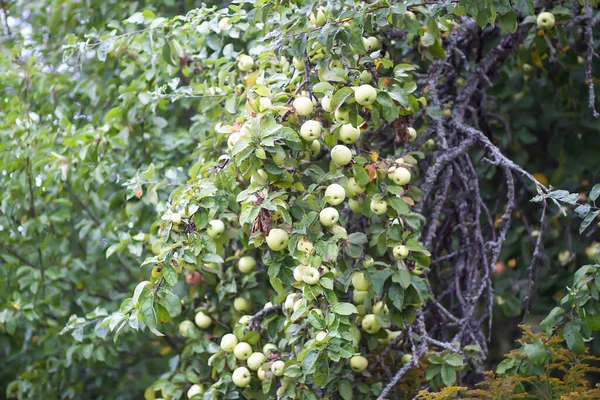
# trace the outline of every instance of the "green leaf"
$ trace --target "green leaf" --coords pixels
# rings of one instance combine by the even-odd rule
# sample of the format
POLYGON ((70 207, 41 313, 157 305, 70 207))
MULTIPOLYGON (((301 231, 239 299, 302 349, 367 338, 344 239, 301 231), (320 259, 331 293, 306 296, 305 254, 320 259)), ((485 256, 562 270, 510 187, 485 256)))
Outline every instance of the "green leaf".
POLYGON ((535 11, 535 6, 534 8, 533 0, 514 0, 514 4, 516 8, 520 11, 525 14, 533 15, 535 11))
POLYGON ((463 358, 459 354, 453 353, 451 354, 450 354, 444 359, 445 363, 446 363, 454 367, 460 367, 464 365, 463 358))
POLYGON ((516 32, 518 26, 517 21, 516 14, 512 11, 511 11, 501 16, 499 22, 501 30, 508 33, 512 33, 516 32))
POLYGON ((339 302, 332 307, 332 311, 337 314, 340 315, 349 315, 358 313, 358 311, 354 305, 350 303, 343 302, 339 302))
POLYGON ((600 195, 600 184, 596 184, 591 190, 589 194, 589 198, 591 201, 595 201, 600 195))
POLYGON ((531 361, 535 363, 540 364, 544 362, 546 358, 546 349, 542 342, 539 338, 536 338, 534 342, 523 346, 522 353, 526 355, 531 361))
POLYGON ((585 230, 594 220, 600 212, 600 210, 598 210, 588 214, 584 219, 580 225, 579 229, 579 233, 582 234, 585 230))
POLYGON ((455 369, 451 366, 446 364, 443 364, 441 370, 441 374, 442 382, 447 386, 452 386, 456 381, 456 373, 455 369))
POLYGON ((331 107, 332 107, 334 111, 338 110, 348 99, 354 95, 354 91, 350 88, 348 87, 344 87, 335 92, 331 100, 331 107))

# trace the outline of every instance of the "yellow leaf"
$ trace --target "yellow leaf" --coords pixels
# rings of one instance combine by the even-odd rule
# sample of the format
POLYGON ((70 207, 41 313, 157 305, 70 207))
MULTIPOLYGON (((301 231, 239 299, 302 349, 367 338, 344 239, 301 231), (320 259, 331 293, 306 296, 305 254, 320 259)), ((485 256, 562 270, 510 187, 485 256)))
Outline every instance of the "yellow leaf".
POLYGON ((378 159, 378 153, 377 153, 373 151, 372 153, 371 151, 371 160, 372 162, 376 162, 378 159))
POLYGON ((544 174, 540 173, 535 173, 534 172, 533 177, 542 184, 544 185, 548 185, 548 180, 546 176, 544 174))
POLYGON ((531 58, 533 63, 540 68, 543 68, 542 61, 538 52, 537 51, 533 51, 532 53, 531 51, 531 58))

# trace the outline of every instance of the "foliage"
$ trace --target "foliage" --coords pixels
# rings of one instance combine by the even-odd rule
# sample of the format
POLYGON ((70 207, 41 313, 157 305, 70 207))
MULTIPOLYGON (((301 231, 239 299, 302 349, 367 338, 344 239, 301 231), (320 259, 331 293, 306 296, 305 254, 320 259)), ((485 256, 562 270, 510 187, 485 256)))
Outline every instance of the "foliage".
MULTIPOLYGON (((598 184, 590 190, 588 205, 571 192, 586 188, 564 175, 593 178, 585 154, 594 150, 595 142, 562 156, 551 183, 563 192, 546 187, 552 162, 528 158, 525 145, 544 153, 546 121, 537 126, 526 109, 549 103, 546 83, 585 91, 591 105, 568 92, 555 108, 569 113, 561 124, 581 130, 580 137, 595 134, 592 69, 597 2, 554 5, 556 27, 540 30, 535 15, 549 8, 532 0, 359 2, 233 2, 225 7, 191 2, 41 1, 0 3, 6 30, 1 51, 0 170, 0 260, 0 344, 9 356, 0 373, 8 398, 126 398, 205 398, 374 398, 411 397, 426 385, 443 399, 460 389, 465 381, 474 382, 506 338, 484 330, 493 320, 529 312, 537 270, 566 279, 570 271, 555 270, 547 255, 568 251, 565 264, 573 262, 585 238, 566 250, 561 235, 570 234, 569 221, 554 211, 559 201, 573 205, 586 235, 596 234, 598 184), (499 270, 515 256, 531 258, 512 274, 499 270), (591 55, 578 63, 576 49, 591 45, 591 55), (524 216, 542 211, 538 230, 524 216), (240 352, 248 347, 258 357, 256 363, 240 352), (570 157, 586 159, 572 168, 564 161, 570 157), (530 208, 531 186, 541 207, 530 208), (513 177, 522 177, 527 183, 516 188, 513 177)), ((520 349, 512 352, 484 382, 486 393, 510 392, 593 395, 582 378, 592 360, 583 346, 597 329, 598 265, 587 265, 575 273, 575 285, 541 324, 548 336, 526 332, 520 349), (532 388, 533 377, 548 377, 548 387, 532 388), (561 339, 579 356, 560 347, 561 339)), ((544 315, 556 302, 541 292, 535 316, 544 315)), ((549 148, 566 141, 562 130, 549 148)), ((481 388, 466 394, 485 397, 481 388)))

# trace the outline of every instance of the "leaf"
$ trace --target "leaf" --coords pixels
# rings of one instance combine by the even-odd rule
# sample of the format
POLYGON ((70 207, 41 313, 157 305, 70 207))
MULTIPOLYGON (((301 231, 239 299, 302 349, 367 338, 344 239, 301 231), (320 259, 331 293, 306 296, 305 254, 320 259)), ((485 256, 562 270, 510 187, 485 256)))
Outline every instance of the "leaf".
POLYGON ((355 163, 352 167, 353 176, 357 184, 361 186, 366 186, 369 182, 369 175, 365 169, 360 165, 356 164, 355 163))
POLYGON ((354 95, 354 91, 350 88, 348 87, 344 87, 335 92, 331 100, 331 106, 335 112, 337 110, 346 102, 347 98, 348 99, 354 95))
POLYGON ((463 358, 459 354, 453 353, 451 354, 450 354, 444 359, 445 363, 446 363, 454 367, 460 367, 464 365, 463 358))
POLYGON ((569 349, 576 353, 580 354, 584 352, 585 348, 583 338, 580 332, 580 325, 570 322, 565 325, 564 330, 564 335, 567 345, 569 349))
POLYGON ((368 242, 368 238, 367 237, 364 233, 360 232, 356 232, 348 235, 347 241, 352 244, 361 245, 362 245, 368 242))
POLYGON ((306 375, 312 373, 314 369, 319 355, 317 351, 315 350, 310 350, 304 357, 302 361, 302 369, 304 374, 306 375))
POLYGON ((393 270, 391 268, 387 268, 387 269, 375 271, 368 271, 372 285, 372 290, 378 297, 381 296, 385 282, 390 275, 393 274, 393 270))
POLYGON ((446 386, 450 386, 453 385, 456 381, 456 372, 454 368, 449 365, 445 364, 444 364, 441 369, 441 377, 443 382, 446 386))
POLYGON ((332 307, 332 311, 337 314, 342 315, 349 315, 358 313, 358 311, 354 305, 350 303, 343 302, 339 302, 332 307))
POLYGON ((522 349, 522 353, 526 355, 531 361, 537 364, 541 364, 545 361, 546 357, 546 349, 542 342, 540 338, 536 338, 534 342, 524 345, 522 349))
POLYGON ((588 214, 582 222, 579 228, 579 232, 580 234, 584 232, 586 228, 590 225, 600 212, 600 210, 598 210, 588 214))
POLYGON ((533 15, 535 11, 535 6, 534 8, 533 0, 514 0, 514 4, 517 9, 525 14, 533 15))
POLYGON ((398 284, 392 284, 389 290, 388 294, 394 305, 398 310, 402 310, 404 301, 404 289, 398 284))
POLYGON ((338 389, 340 396, 345 400, 352 400, 354 397, 353 391, 351 383, 347 380, 344 380, 339 383, 338 389))
POLYGON ((600 195, 600 184, 596 184, 591 190, 589 196, 589 197, 591 201, 595 201, 600 195))
POLYGON ((517 19, 515 13, 512 11, 510 11, 505 14, 501 16, 499 21, 501 30, 508 33, 512 33, 516 32, 518 24, 517 23, 517 19))
POLYGON ((156 329, 157 325, 157 314, 154 308, 154 298, 150 296, 146 296, 141 302, 139 309, 141 315, 145 324, 147 325, 149 329, 156 329))

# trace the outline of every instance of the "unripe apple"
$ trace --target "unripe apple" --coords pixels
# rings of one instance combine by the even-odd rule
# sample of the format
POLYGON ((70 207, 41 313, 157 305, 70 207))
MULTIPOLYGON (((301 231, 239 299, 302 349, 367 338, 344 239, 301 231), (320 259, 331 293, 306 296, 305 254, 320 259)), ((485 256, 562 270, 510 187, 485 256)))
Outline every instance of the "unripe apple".
POLYGON ((341 107, 336 110, 334 114, 336 121, 340 123, 345 124, 350 122, 350 112, 347 108, 341 107))
POLYGON ((333 110, 331 104, 331 97, 329 96, 324 96, 321 101, 321 105, 324 111, 328 112, 332 112, 333 110))
POLYGON ((314 25, 317 27, 322 27, 327 22, 327 18, 323 7, 319 7, 319 9, 315 12, 317 13, 313 12, 309 15, 309 21, 314 25))
POLYGON ((177 212, 171 215, 171 221, 176 225, 177 225, 181 224, 182 220, 181 214, 177 212))
POLYGON ((299 116, 306 116, 311 114, 313 110, 313 105, 312 100, 307 97, 303 97, 301 96, 296 98, 293 102, 293 106, 299 116))
POLYGON ((232 333, 228 333, 222 337, 220 344, 221 349, 227 353, 231 353, 234 349, 237 344, 238 344, 238 340, 236 336, 232 333))
POLYGON ((274 362, 273 362, 271 366, 271 371, 274 375, 278 377, 283 375, 285 370, 285 364, 282 360, 278 360, 274 362))
POLYGON ((236 359, 243 361, 248 359, 252 353, 252 348, 248 343, 244 342, 239 342, 234 348, 233 352, 236 359))
POLYGON ((265 170, 263 169, 258 169, 255 174, 252 175, 250 179, 250 183, 258 185, 263 186, 267 185, 268 180, 268 176, 265 170))
POLYGON ((555 18, 553 14, 549 12, 543 12, 538 15, 537 19, 537 23, 538 27, 545 30, 549 30, 553 28, 555 25, 555 18))
POLYGON ((239 367, 234 370, 234 371, 232 375, 232 380, 235 385, 241 388, 247 387, 250 383, 251 379, 251 375, 249 370, 245 367, 239 367))
POLYGON ((301 137, 307 141, 312 141, 320 137, 322 130, 322 126, 320 122, 314 120, 310 120, 303 123, 301 127, 300 132, 301 137))
POLYGON ((357 355, 350 358, 350 365, 351 369, 355 372, 361 372, 367 368, 368 364, 368 360, 364 357, 361 355, 357 355))
POLYGON ((298 282, 301 282, 303 279, 304 270, 308 267, 304 265, 300 265, 296 267, 295 267, 293 271, 293 275, 294 279, 298 282))
POLYGON ((230 134, 230 135, 227 142, 229 150, 230 149, 232 149, 238 141, 244 137, 244 135, 240 132, 234 132, 230 134))
POLYGON ((266 355, 261 352, 254 352, 248 357, 247 362, 248 367, 252 370, 259 370, 263 363, 264 363, 266 359, 266 355))
POLYGON ((335 208, 331 207, 326 207, 321 211, 319 215, 320 221, 322 225, 327 227, 335 225, 339 219, 339 213, 335 208))
POLYGON ((409 142, 411 142, 415 140, 417 136, 417 131, 412 127, 408 127, 407 129, 409 136, 409 142))
POLYGON ((352 294, 353 296, 353 302, 356 304, 362 304, 363 302, 366 298, 368 294, 368 290, 361 290, 355 289, 352 294))
POLYGON ((292 62, 294 66, 297 70, 304 70, 305 65, 304 61, 305 60, 301 58, 299 59, 295 57, 293 57, 292 62))
POLYGON ((278 166, 284 163, 285 159, 285 156, 279 154, 275 154, 274 156, 273 154, 273 160, 278 166))
POLYGON ((377 97, 377 93, 376 89, 372 86, 368 84, 364 84, 355 89, 355 98, 357 103, 361 105, 366 106, 370 105, 374 103, 377 97))
POLYGON ((266 378, 266 370, 265 370, 261 368, 257 371, 257 375, 260 381, 264 381, 266 378))
POLYGON ((278 349, 276 345, 272 343, 268 343, 263 346, 262 352, 267 356, 278 349))
POLYGON ((402 356, 401 360, 403 364, 407 363, 411 361, 413 357, 411 353, 407 353, 402 356))
POLYGON ((308 241, 307 237, 303 237, 298 241, 297 248, 298 250, 302 252, 309 253, 309 254, 313 252, 314 250, 314 244, 308 241))
POLYGON ((357 311, 358 315, 362 317, 363 316, 366 314, 366 308, 364 304, 356 304, 357 311))
POLYGON ((215 238, 220 236, 224 231, 225 227, 224 223, 220 220, 214 219, 216 220, 211 220, 207 229, 207 233, 211 238, 215 238))
POLYGON ((264 304, 263 309, 265 309, 269 308, 273 306, 273 303, 269 301, 270 302, 265 303, 265 306, 264 304))
POLYGON ((400 185, 405 185, 409 183, 411 178, 411 176, 410 172, 407 168, 401 167, 397 167, 392 173, 388 175, 389 177, 395 184, 400 185))
POLYGON ((297 299, 294 303, 293 308, 293 312, 295 312, 299 310, 303 305, 303 303, 302 299, 297 299))
POLYGON ((374 334, 378 332, 381 328, 381 327, 377 321, 375 315, 373 314, 368 314, 363 317, 363 319, 361 325, 364 331, 370 334, 374 334))
POLYGON ((348 183, 347 185, 350 189, 350 190, 356 194, 360 194, 364 192, 365 191, 365 187, 364 186, 360 186, 356 181, 354 177, 352 177, 348 179, 348 183))
POLYGON ((372 52, 379 49, 380 48, 380 44, 379 40, 375 37, 374 36, 370 36, 370 37, 362 39, 364 47, 366 48, 368 52, 372 52))
POLYGON ((356 289, 362 291, 366 291, 369 289, 370 285, 365 276, 364 272, 357 272, 353 274, 351 281, 352 286, 356 289))
POLYGON ((425 272, 425 270, 422 265, 416 264, 411 272, 414 275, 420 276, 421 275, 425 272))
POLYGON ((306 284, 310 285, 314 285, 318 283, 320 278, 320 276, 319 271, 315 268, 311 266, 309 266, 305 268, 304 267, 302 275, 302 279, 306 284))
POLYGON ((251 315, 244 315, 240 317, 238 321, 239 324, 244 325, 248 324, 248 323, 252 317, 251 315))
MULTIPOLYGON (((292 294, 288 294, 284 303, 284 308, 289 310, 293 309, 296 299, 296 293, 290 293, 292 294)), ((267 353, 265 352, 263 348, 263 352, 267 353)))
POLYGON ((377 200, 373 199, 372 201, 371 199, 370 207, 372 212, 377 215, 384 215, 387 211, 388 205, 387 207, 387 202, 383 200, 377 200))
POLYGON ((348 204, 351 210, 355 213, 359 213, 360 211, 360 205, 359 201, 353 198, 351 198, 348 200, 348 204))
POLYGON ((319 140, 317 139, 313 141, 312 142, 310 146, 310 153, 314 156, 318 155, 319 153, 321 148, 321 144, 319 140))
POLYGON ((234 299, 233 306, 235 310, 241 313, 244 312, 248 311, 250 309, 251 305, 250 301, 242 297, 238 297, 234 299))
POLYGON ((332 161, 338 166, 344 166, 348 164, 352 159, 352 153, 349 148, 343 145, 337 145, 333 147, 330 153, 332 161))
POLYGON ((254 258, 250 256, 244 256, 239 259, 238 264, 238 268, 241 272, 245 274, 249 273, 253 271, 256 265, 256 262, 254 258))
POLYGON ((340 140, 346 144, 350 144, 355 143, 358 139, 360 135, 360 131, 359 129, 354 127, 350 124, 344 124, 340 129, 339 134, 340 140))
POLYGON ((238 60, 237 65, 239 70, 243 72, 246 72, 251 70, 254 66, 254 61, 252 57, 247 55, 243 55, 238 58, 238 60))
POLYGON ((412 20, 416 20, 416 16, 414 12, 410 11, 406 11, 405 13, 406 17, 407 17, 412 20))
POLYGON ((330 228, 331 232, 335 235, 340 235, 344 238, 347 238, 347 230, 343 227, 339 225, 335 225, 330 228))
POLYGON ((182 321, 179 325, 179 331, 181 335, 187 338, 189 338, 191 335, 194 329, 194 324, 192 321, 184 320, 186 321, 182 321))
POLYGON ((187 396, 188 400, 189 400, 193 399, 196 395, 204 393, 204 391, 203 387, 197 384, 195 384, 191 386, 187 392, 187 396))
POLYGON ((393 253, 396 258, 404 259, 405 258, 409 255, 409 251, 407 247, 404 245, 398 245, 393 248, 393 253))
POLYGON ((373 305, 372 310, 374 314, 378 314, 385 315, 383 316, 389 315, 389 309, 386 304, 385 305, 382 301, 378 301, 373 305))
POLYGON ((318 332, 315 338, 317 342, 322 342, 326 339, 327 335, 327 331, 323 330, 323 331, 318 332))
POLYGON ((428 139, 422 146, 423 150, 426 151, 432 151, 435 147, 435 143, 433 139, 428 139))
POLYGON ((373 77, 369 71, 365 70, 363 70, 360 75, 360 81, 364 84, 370 83, 372 81, 373 77))
POLYGON ((289 238, 288 234, 283 229, 275 228, 270 230, 270 231, 266 238, 266 241, 269 248, 274 251, 280 251, 286 248, 289 238))
POLYGON ((345 199, 345 190, 340 184, 334 183, 335 184, 330 184, 327 188, 325 192, 325 197, 329 197, 328 203, 332 205, 338 205, 342 203, 345 199))
POLYGON ((202 311, 199 311, 196 315, 194 320, 196 324, 199 328, 204 329, 208 328, 212 323, 212 318, 206 314, 202 311))

